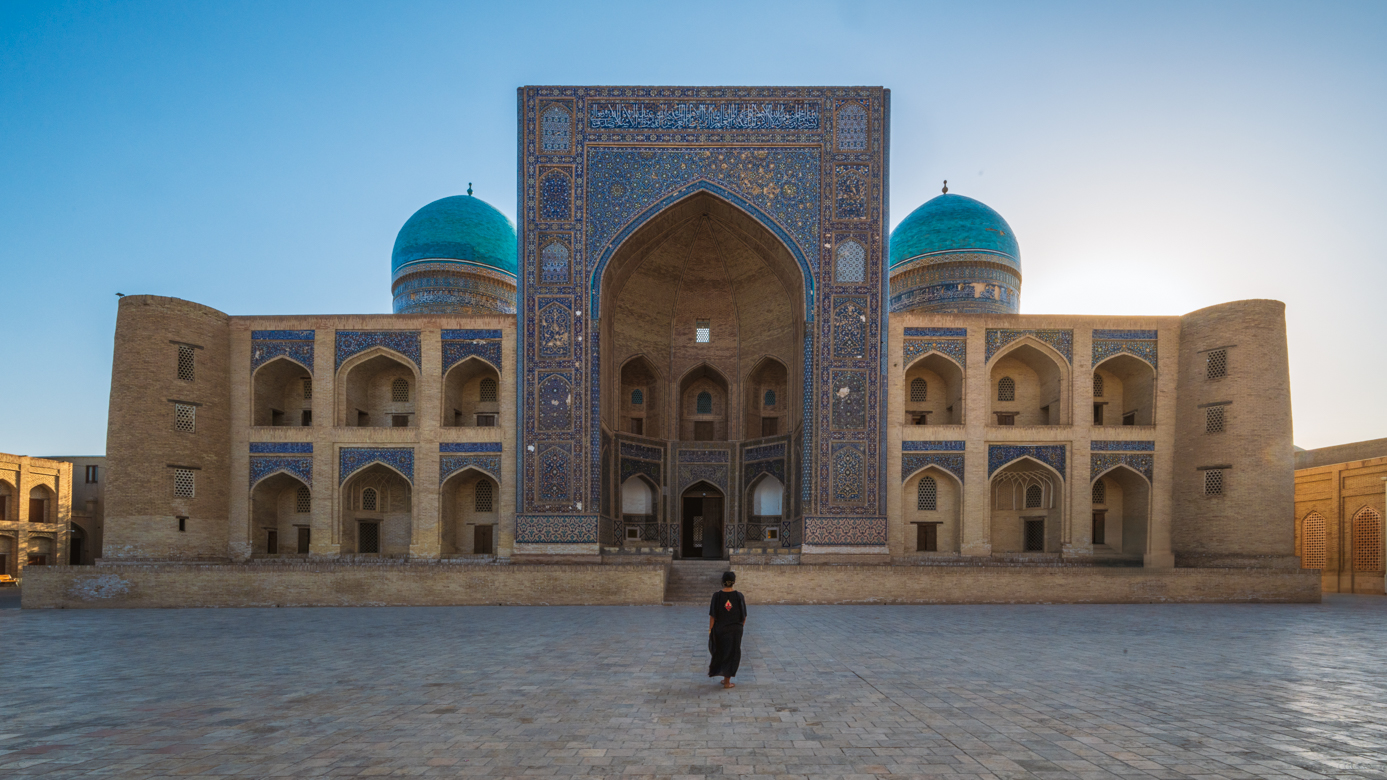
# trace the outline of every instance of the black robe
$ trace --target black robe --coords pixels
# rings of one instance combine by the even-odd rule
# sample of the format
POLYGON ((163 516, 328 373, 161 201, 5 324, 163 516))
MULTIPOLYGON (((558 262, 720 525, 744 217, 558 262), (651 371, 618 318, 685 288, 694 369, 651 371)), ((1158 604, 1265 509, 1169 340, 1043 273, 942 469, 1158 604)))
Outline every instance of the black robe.
POLYGON ((741 656, 741 642, 743 634, 743 624, 747 616, 747 608, 743 595, 736 591, 726 592, 719 590, 713 594, 710 604, 710 615, 713 619, 712 641, 712 658, 709 669, 708 677, 733 677, 738 672, 741 656))

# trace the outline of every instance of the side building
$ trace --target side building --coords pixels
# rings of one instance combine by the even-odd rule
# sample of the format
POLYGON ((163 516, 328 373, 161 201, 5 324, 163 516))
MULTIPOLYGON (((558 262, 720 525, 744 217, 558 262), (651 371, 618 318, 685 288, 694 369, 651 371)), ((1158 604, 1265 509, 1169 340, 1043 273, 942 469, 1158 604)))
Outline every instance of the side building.
POLYGON ((1387 514, 1387 438, 1295 452, 1295 514, 1296 550, 1304 568, 1320 570, 1324 592, 1384 594, 1384 569, 1387 514))
POLYGON ((26 567, 63 565, 68 562, 72 514, 72 465, 63 461, 0 453, 0 575, 22 580, 26 567))

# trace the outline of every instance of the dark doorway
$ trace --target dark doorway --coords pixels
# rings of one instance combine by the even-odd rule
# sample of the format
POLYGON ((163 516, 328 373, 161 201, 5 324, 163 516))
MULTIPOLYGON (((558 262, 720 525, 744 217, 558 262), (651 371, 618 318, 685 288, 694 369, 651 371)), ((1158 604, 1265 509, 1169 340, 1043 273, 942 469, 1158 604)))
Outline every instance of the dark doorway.
POLYGON ((278 535, 276 530, 269 530, 267 534, 266 552, 271 555, 278 554, 278 535))
POLYGON ((297 553, 306 556, 309 552, 311 536, 311 529, 307 527, 299 527, 297 530, 297 553))
POLYGON ((380 550, 380 524, 376 522, 361 522, 358 527, 359 532, 358 539, 358 552, 365 554, 378 554, 380 550))
POLYGON ((479 525, 474 527, 474 554, 492 554, 492 534, 493 529, 491 525, 479 525))
POLYGON ((70 558, 69 565, 76 566, 82 565, 83 557, 83 541, 80 537, 72 536, 69 541, 70 558))
POLYGON ((1024 519, 1024 552, 1043 552, 1045 540, 1045 521, 1041 519, 1024 519))
POLYGON ((45 500, 41 498, 30 498, 30 509, 29 522, 40 523, 46 522, 45 514, 45 500))
POLYGON ((682 503, 682 534, 681 557, 690 558, 721 559, 723 555, 723 496, 719 490, 706 482, 701 482, 684 491, 682 503))

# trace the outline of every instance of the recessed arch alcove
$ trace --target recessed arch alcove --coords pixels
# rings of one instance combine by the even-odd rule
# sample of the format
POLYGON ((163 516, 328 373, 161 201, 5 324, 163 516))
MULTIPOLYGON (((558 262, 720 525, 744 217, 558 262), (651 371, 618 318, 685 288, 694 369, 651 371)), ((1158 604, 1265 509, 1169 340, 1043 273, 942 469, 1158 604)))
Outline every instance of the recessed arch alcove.
POLYGON ((414 427, 418 425, 416 411, 419 383, 418 373, 412 362, 398 353, 377 346, 353 357, 344 363, 338 372, 337 409, 337 425, 352 427, 414 427))
POLYGON ((1047 426, 1069 424, 1068 404, 1070 373, 1068 362, 1051 347, 1033 338, 1027 337, 1015 342, 993 358, 989 366, 990 414, 988 425, 1047 426))
POLYGON ((1139 358, 1123 353, 1106 359, 1094 368, 1093 391, 1093 425, 1119 426, 1149 426, 1155 423, 1156 373, 1149 363, 1139 358))
POLYGON ((252 382, 252 426, 309 426, 312 422, 312 377, 308 369, 294 360, 281 356, 268 361, 255 369, 252 382))
POLYGON ((1148 546, 1151 491, 1146 477, 1125 464, 1119 464, 1095 477, 1093 481, 1091 541, 1095 556, 1112 556, 1142 561, 1148 546))
POLYGON ((904 394, 904 425, 950 425, 963 423, 963 399, 964 375, 962 367, 952 359, 938 352, 930 352, 906 366, 904 394))

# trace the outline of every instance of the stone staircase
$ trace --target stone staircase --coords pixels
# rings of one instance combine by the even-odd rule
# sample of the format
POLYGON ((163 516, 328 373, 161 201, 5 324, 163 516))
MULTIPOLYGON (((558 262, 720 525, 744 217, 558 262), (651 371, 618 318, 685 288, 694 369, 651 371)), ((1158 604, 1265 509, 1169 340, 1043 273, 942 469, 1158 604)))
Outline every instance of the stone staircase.
POLYGON ((671 566, 665 588, 664 601, 670 604, 687 604, 708 605, 713 592, 721 588, 721 574, 730 568, 729 562, 721 560, 698 560, 673 560, 671 566))

